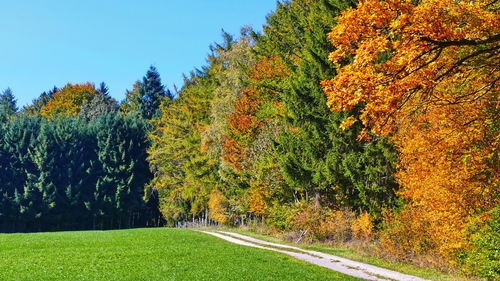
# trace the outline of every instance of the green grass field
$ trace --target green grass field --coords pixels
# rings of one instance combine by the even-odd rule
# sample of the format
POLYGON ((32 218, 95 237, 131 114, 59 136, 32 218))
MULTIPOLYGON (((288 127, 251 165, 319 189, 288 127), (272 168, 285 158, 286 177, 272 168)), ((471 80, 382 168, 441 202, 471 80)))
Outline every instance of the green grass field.
POLYGON ((191 230, 159 228, 157 229, 141 229, 110 231, 91 231, 23 234, 0 234, 0 280, 146 280, 322 280, 360 280, 345 275, 299 261, 285 255, 269 251, 232 244, 212 236, 191 230))

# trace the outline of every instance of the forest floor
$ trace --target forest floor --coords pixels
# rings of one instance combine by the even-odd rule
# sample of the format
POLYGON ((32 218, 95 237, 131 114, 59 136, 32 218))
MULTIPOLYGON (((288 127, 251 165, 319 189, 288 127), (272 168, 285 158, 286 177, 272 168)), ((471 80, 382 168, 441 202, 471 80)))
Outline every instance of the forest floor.
POLYGON ((201 231, 233 243, 246 246, 268 250, 285 254, 304 261, 345 274, 355 277, 373 281, 390 281, 394 280, 403 281, 429 281, 429 279, 425 279, 413 276, 376 266, 351 260, 317 251, 313 251, 283 244, 274 243, 258 239, 248 236, 232 232, 222 231, 201 231))
POLYGON ((0 280, 144 280, 294 280, 362 280, 302 261, 281 253, 233 244, 213 236, 197 231, 183 229, 155 228, 153 229, 139 229, 104 231, 86 231, 16 234, 0 234, 0 280))

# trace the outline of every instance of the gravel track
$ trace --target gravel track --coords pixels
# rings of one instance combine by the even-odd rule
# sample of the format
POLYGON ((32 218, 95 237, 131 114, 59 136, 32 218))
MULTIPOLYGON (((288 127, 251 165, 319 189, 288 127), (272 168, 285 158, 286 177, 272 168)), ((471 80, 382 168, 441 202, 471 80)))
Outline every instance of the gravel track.
POLYGON ((302 249, 297 247, 281 244, 268 242, 248 236, 230 232, 220 231, 201 231, 203 232, 236 244, 279 252, 307 262, 327 268, 344 274, 371 281, 430 281, 429 279, 425 279, 405 274, 379 267, 328 254, 320 252, 302 249))

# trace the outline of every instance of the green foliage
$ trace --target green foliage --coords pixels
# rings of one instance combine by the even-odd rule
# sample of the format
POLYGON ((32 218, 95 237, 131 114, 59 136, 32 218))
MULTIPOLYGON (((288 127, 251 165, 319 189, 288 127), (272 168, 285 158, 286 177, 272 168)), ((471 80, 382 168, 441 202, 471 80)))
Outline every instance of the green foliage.
POLYGON ((99 180, 97 180, 94 194, 98 212, 104 218, 110 217, 111 219, 115 218, 119 227, 123 225, 128 226, 132 224, 133 217, 132 214, 141 210, 143 206, 144 188, 149 181, 151 177, 146 159, 147 155, 146 150, 148 145, 146 138, 147 127, 144 121, 133 117, 122 118, 115 114, 108 114, 97 120, 94 125, 96 134, 97 156, 101 171, 99 180))
POLYGON ((77 229, 118 228, 144 225, 148 219, 143 201, 145 184, 151 179, 146 158, 146 123, 133 117, 122 118, 115 114, 105 114, 88 122, 78 118, 64 118, 56 120, 43 119, 38 116, 22 116, 12 119, 3 127, 0 142, 0 232, 77 229))
POLYGON ((461 259, 464 263, 466 267, 465 271, 470 274, 491 280, 497 280, 500 276, 500 207, 497 207, 481 217, 487 217, 485 222, 471 224, 468 231, 472 232, 471 241, 472 239, 471 247, 462 254, 461 259))
MULTIPOLYGON (((36 168, 30 159, 29 152, 36 142, 37 136, 40 130, 40 118, 21 118, 14 119, 7 123, 0 135, 0 218, 0 230, 3 231, 15 230, 17 221, 21 211, 19 207, 24 206, 23 213, 26 213, 26 206, 29 205, 24 198, 25 185, 27 185, 26 194, 29 194, 33 186, 30 184, 26 184, 28 181, 28 174, 32 174, 36 172, 36 168)), ((38 205, 33 207, 39 208, 38 205)))
POLYGON ((16 104, 16 100, 14 97, 10 88, 5 89, 1 95, 0 93, 0 124, 6 121, 8 118, 16 113, 18 109, 16 104))
POLYGON ((283 131, 277 140, 277 147, 280 165, 287 183, 296 191, 299 198, 309 199, 318 193, 329 205, 370 211, 374 215, 380 214, 381 209, 393 201, 396 185, 392 176, 394 169, 395 150, 384 140, 376 139, 370 142, 355 140, 360 128, 343 130, 339 124, 351 114, 330 112, 326 104, 326 97, 320 84, 321 81, 335 75, 334 68, 328 60, 328 55, 333 49, 326 36, 335 23, 334 18, 339 15, 341 10, 353 5, 353 1, 321 1, 311 0, 306 3, 299 1, 286 2, 280 5, 276 13, 270 20, 267 27, 270 32, 262 37, 262 50, 277 42, 281 44, 271 50, 279 49, 279 55, 289 61, 292 72, 289 77, 289 87, 284 89, 283 100, 287 110, 284 122, 289 129, 283 131), (288 46, 283 51, 283 45, 288 46))
POLYGON ((136 82, 132 91, 126 91, 126 99, 121 106, 122 111, 126 113, 139 114, 143 119, 149 120, 157 118, 161 115, 160 106, 163 103, 167 103, 172 101, 174 96, 168 89, 166 90, 162 84, 160 76, 157 70, 154 66, 150 66, 146 74, 141 81, 136 82))
POLYGON ((209 118, 209 103, 215 84, 211 74, 211 69, 207 68, 202 72, 192 73, 190 80, 186 79, 185 84, 178 97, 167 108, 167 103, 162 106, 162 117, 157 121, 156 128, 151 134, 152 143, 149 151, 149 159, 154 178, 150 185, 151 189, 158 190, 160 206, 160 210, 167 221, 171 224, 177 221, 187 219, 192 216, 200 215, 206 208, 210 191, 213 187, 213 167, 209 164, 207 155, 201 149, 201 132, 208 122, 209 118))
POLYGON ((125 95, 125 99, 120 105, 120 112, 124 115, 139 115, 140 113, 139 106, 140 99, 141 99, 139 91, 140 82, 136 81, 133 85, 133 86, 132 90, 126 90, 125 95))
MULTIPOLYGON (((251 49, 255 42, 250 35, 251 31, 248 27, 241 30, 241 36, 236 42, 231 36, 226 33, 222 34, 227 41, 225 44, 213 46, 212 50, 218 54, 214 60, 214 77, 218 84, 213 90, 213 98, 210 105, 210 122, 207 128, 203 133, 203 144, 207 146, 207 152, 213 161, 222 162, 221 156, 223 148, 222 144, 229 130, 228 115, 234 112, 235 105, 243 90, 249 83, 248 73, 255 62, 255 56, 251 49)), ((224 178, 225 166, 222 166, 219 172, 220 176, 224 178)))
MULTIPOLYGON (((162 212, 170 223, 204 215, 210 195, 215 188, 225 200, 224 215, 229 223, 244 222, 245 218, 266 217, 267 221, 283 229, 292 229, 291 222, 283 217, 283 210, 277 207, 320 196, 322 204, 331 208, 348 208, 357 211, 367 210, 376 218, 383 207, 390 206, 394 202, 396 185, 393 178, 395 151, 386 140, 374 137, 372 141, 356 141, 360 126, 344 131, 340 125, 346 118, 357 113, 332 113, 326 104, 326 98, 320 83, 336 74, 327 56, 333 50, 325 34, 335 25, 334 18, 344 9, 353 6, 353 1, 310 0, 306 1, 290 1, 279 3, 276 12, 269 16, 262 35, 243 28, 240 39, 234 40, 228 33, 223 33, 223 43, 212 46, 207 68, 191 74, 178 98, 162 107, 163 116, 155 124, 156 130, 151 134, 150 165, 155 175, 150 190, 158 190, 162 212)), ((140 100, 142 82, 138 82, 127 96, 128 103, 121 105, 127 110, 139 110, 140 100)))

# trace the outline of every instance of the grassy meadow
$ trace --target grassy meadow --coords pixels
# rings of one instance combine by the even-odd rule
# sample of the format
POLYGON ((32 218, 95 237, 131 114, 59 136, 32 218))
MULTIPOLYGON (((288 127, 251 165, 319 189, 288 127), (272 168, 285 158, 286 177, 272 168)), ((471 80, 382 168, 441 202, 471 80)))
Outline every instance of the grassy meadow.
POLYGON ((88 231, 20 234, 0 234, 0 279, 4 281, 9 280, 288 280, 360 280, 330 270, 305 263, 279 253, 232 244, 212 236, 191 230, 162 228, 106 231, 88 231))

